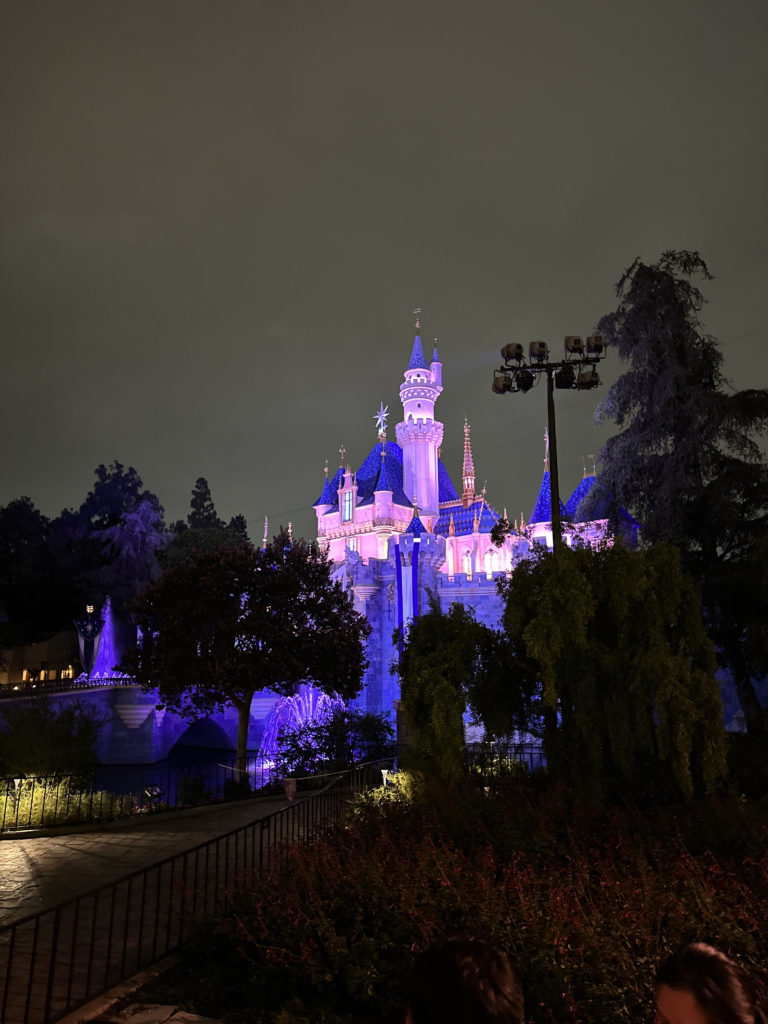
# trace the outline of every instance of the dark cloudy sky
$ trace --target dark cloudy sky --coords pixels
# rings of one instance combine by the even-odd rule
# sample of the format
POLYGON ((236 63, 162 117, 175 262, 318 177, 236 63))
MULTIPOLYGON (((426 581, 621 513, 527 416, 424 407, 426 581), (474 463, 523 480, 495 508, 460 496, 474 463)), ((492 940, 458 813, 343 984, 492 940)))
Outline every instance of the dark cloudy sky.
MULTIPOLYGON (((48 515, 79 504, 92 484, 94 466, 117 459, 136 468, 173 518, 186 515, 193 482, 207 476, 220 515, 245 514, 257 540, 266 514, 309 536, 325 458, 335 467, 341 442, 356 465, 375 441, 374 413, 382 400, 398 420, 398 390, 412 343, 412 308, 421 305, 424 337, 439 337, 445 388, 436 410, 446 426, 443 457, 455 478, 460 472, 463 416, 471 422, 478 483, 497 507, 529 515, 540 479, 546 407, 543 387, 527 395, 492 396, 489 385, 502 343, 544 338, 559 350, 565 333, 587 333, 615 304, 613 284, 636 255, 652 262, 666 248, 699 249, 717 278, 707 288, 706 325, 722 342, 727 372, 737 385, 768 385, 767 325, 768 4, 763 0, 611 0, 462 0, 177 0, 17 0, 3 4, 0 37, 1 442, 0 505, 26 493, 48 515)), ((567 495, 581 477, 581 455, 598 451, 603 435, 592 425, 597 393, 558 393, 561 488, 567 495)), ((617 374, 615 356, 603 376, 617 374)))

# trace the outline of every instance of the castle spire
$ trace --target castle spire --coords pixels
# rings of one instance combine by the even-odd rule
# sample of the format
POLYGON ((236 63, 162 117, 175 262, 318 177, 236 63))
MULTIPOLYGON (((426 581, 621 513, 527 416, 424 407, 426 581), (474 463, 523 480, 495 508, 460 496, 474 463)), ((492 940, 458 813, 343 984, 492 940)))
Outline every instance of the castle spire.
POLYGON ((462 501, 463 507, 467 508, 475 501, 475 474, 472 456, 470 437, 470 428, 466 417, 465 416, 464 427, 464 451, 462 475, 463 482, 462 501))
MULTIPOLYGON (((403 478, 403 491, 410 497, 418 493, 421 502, 422 513, 429 517, 437 517, 439 513, 438 449, 443 438, 443 425, 434 419, 435 404, 442 390, 441 376, 442 366, 440 362, 428 363, 422 346, 420 320, 416 319, 415 337, 409 362, 404 374, 404 382, 400 388, 400 398, 403 408, 403 420, 396 425, 396 439, 402 450, 403 478)), ((417 316, 422 312, 418 309, 413 311, 417 316)))

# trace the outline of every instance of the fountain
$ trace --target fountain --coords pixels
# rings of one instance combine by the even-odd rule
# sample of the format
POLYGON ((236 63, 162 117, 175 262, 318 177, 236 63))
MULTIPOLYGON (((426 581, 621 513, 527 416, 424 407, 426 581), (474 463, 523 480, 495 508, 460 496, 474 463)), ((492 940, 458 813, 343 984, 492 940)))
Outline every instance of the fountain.
POLYGON ((344 709, 345 703, 337 696, 330 696, 310 684, 302 684, 295 695, 280 698, 275 705, 267 718, 257 760, 263 764, 274 762, 278 748, 278 737, 281 729, 293 731, 308 723, 321 723, 329 720, 337 709, 344 709))

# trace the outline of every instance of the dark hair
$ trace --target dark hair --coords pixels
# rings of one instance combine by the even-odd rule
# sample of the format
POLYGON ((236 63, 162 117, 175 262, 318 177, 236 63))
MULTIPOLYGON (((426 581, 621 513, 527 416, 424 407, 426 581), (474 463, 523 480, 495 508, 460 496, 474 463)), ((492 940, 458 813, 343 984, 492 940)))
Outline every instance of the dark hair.
POLYGON ((408 1007, 413 1024, 522 1024, 524 1017, 523 995, 519 980, 509 958, 480 940, 454 938, 433 946, 418 956, 414 965, 409 990, 408 1007))
POLYGON ((708 945, 696 943, 669 957, 660 966, 656 975, 656 985, 690 992, 711 1024, 754 1024, 766 1020, 757 1004, 754 985, 745 971, 722 952, 708 945))

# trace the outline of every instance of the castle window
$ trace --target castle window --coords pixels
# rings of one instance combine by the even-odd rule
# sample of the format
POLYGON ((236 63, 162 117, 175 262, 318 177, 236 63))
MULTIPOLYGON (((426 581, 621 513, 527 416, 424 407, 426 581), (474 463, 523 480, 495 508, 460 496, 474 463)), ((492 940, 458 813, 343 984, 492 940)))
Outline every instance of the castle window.
POLYGON ((352 518, 352 491, 346 491, 343 496, 343 503, 342 522, 350 522, 352 518))

